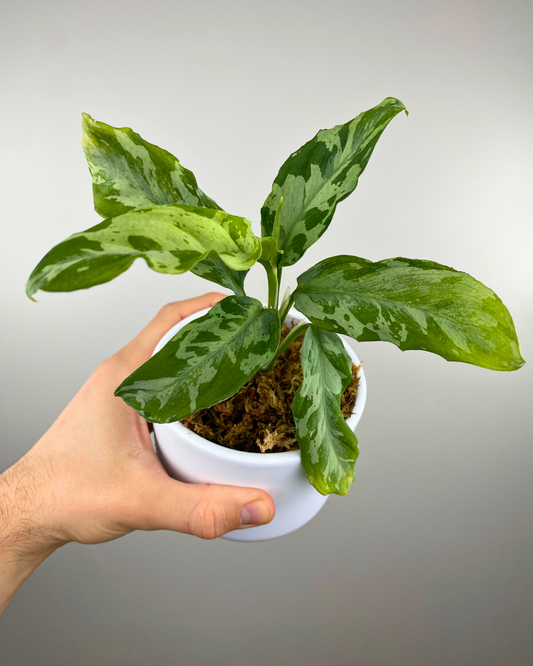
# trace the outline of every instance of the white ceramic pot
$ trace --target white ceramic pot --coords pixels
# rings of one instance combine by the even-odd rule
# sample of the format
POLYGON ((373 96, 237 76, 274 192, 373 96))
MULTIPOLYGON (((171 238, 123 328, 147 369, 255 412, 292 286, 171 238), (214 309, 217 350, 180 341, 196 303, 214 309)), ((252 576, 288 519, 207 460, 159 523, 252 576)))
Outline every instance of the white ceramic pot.
MULTIPOLYGON (((157 453, 169 475, 176 479, 187 482, 231 485, 260 488, 268 492, 274 500, 276 507, 275 518, 267 525, 233 531, 222 538, 238 541, 259 541, 280 537, 301 527, 317 514, 327 499, 311 486, 304 471, 299 450, 276 453, 252 453, 229 449, 207 440, 188 429, 180 421, 168 424, 154 424, 157 453)), ((366 399, 366 381, 362 367, 359 372, 359 383, 354 414, 346 420, 348 425, 354 430, 362 414, 366 399)), ((175 325, 160 341, 154 352, 158 352, 182 327, 192 320, 206 314, 207 309, 196 313, 175 325)), ((287 321, 303 319, 302 315, 293 308, 289 313, 287 321)), ((355 364, 359 366, 359 360, 349 345, 344 342, 347 351, 355 364)))

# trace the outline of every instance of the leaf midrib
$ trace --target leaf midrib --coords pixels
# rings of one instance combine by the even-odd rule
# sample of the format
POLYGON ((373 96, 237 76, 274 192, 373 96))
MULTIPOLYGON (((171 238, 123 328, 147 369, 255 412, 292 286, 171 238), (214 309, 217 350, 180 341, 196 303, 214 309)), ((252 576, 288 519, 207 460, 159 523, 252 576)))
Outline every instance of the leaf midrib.
MULTIPOLYGON (((113 197, 116 203, 124 207, 126 213, 138 210, 144 207, 130 207, 117 200, 121 193, 116 184, 120 179, 125 180, 123 175, 125 171, 119 167, 119 162, 123 160, 129 166, 126 155, 127 151, 121 146, 125 154, 117 155, 111 147, 106 144, 106 150, 99 146, 93 141, 93 145, 99 149, 103 154, 110 167, 111 172, 116 174, 110 182, 112 190, 114 194, 109 197, 109 195, 104 198, 113 197)), ((162 203, 156 200, 145 177, 141 172, 142 171, 135 162, 135 159, 131 156, 135 169, 129 168, 132 184, 145 195, 148 200, 154 205, 168 205, 168 202, 162 203), (140 182, 141 176, 143 183, 140 182)), ((134 142, 136 146, 146 148, 141 144, 134 142)), ((96 212, 104 218, 108 216, 102 216, 95 208, 96 212)), ((112 137, 119 143, 117 137, 112 137)), ((154 168, 156 166, 151 159, 154 168)), ((105 181, 109 182, 107 177, 105 181)), ((100 145, 103 142, 99 141, 100 145)))
MULTIPOLYGON (((440 318, 453 323, 453 320, 439 313, 439 310, 431 307, 423 308, 408 305, 399 301, 366 296, 361 295, 356 291, 354 298, 355 298, 369 302, 378 302, 379 304, 383 304, 393 306, 399 309, 407 310, 409 309, 418 310, 425 313, 437 320, 440 318)), ((353 297, 345 291, 324 290, 314 289, 313 292, 308 292, 304 290, 299 291, 302 294, 307 294, 309 297, 313 294, 319 294, 329 296, 343 296, 347 298, 353 297)), ((295 291, 295 296, 296 294, 299 288, 295 291)))
MULTIPOLYGON (((326 186, 330 182, 335 178, 350 161, 350 158, 347 158, 346 161, 339 165, 331 175, 327 181, 323 181, 323 185, 317 188, 316 192, 312 196, 306 206, 307 210, 306 211, 310 209, 311 205, 318 195, 326 186)), ((284 249, 288 242, 293 239, 293 232, 298 223, 303 219, 304 215, 303 213, 304 207, 302 207, 299 212, 299 216, 290 229, 290 233, 284 240, 284 249)), ((366 146, 371 137, 373 137, 375 133, 381 126, 381 125, 375 127, 374 131, 365 143, 359 146, 359 148, 354 156, 354 159, 361 151, 362 145, 366 146)), ((335 209, 339 202, 335 202, 332 209, 334 214, 335 209)), ((361 175, 362 171, 357 176, 355 187, 357 187, 359 176, 361 175)), ((360 162, 353 162, 352 167, 356 164, 360 165, 360 162)), ((342 125, 336 127, 342 127, 342 125)))
MULTIPOLYGON (((230 341, 227 340, 221 341, 220 345, 216 351, 207 353, 209 354, 202 356, 193 355, 193 360, 197 363, 188 364, 184 370, 188 370, 192 368, 196 368, 200 365, 207 359, 211 360, 214 357, 218 355, 220 351, 230 341)), ((265 308, 261 306, 256 314, 252 318, 245 321, 241 329, 235 336, 231 338, 231 343, 236 340, 244 333, 246 328, 250 327, 260 314, 261 315, 265 310, 265 308)), ((190 342, 191 345, 196 343, 190 342)), ((179 380, 176 375, 176 380, 179 380)), ((180 371, 180 373, 184 371, 180 371)))
MULTIPOLYGON (((338 461, 339 457, 333 444, 334 440, 331 427, 333 425, 327 405, 326 393, 336 398, 334 393, 328 388, 326 381, 324 381, 320 383, 320 389, 321 399, 319 403, 321 407, 321 411, 325 414, 328 425, 327 431, 328 439, 328 449, 333 452, 333 454, 338 461)), ((325 366, 326 362, 330 366, 334 367, 328 359, 323 349, 322 345, 314 335, 317 344, 320 349, 320 357, 319 361, 320 367, 320 371, 323 377, 326 377, 326 370, 325 366)))
MULTIPOLYGON (((185 230, 176 223, 175 224, 167 220, 161 220, 149 222, 154 225, 161 225, 163 233, 165 233, 165 228, 171 231, 177 229, 183 234, 201 244, 205 251, 205 244, 198 235, 195 235, 189 231, 185 230)), ((179 250, 178 246, 171 249, 137 251, 133 248, 134 252, 127 250, 133 246, 129 245, 125 245, 121 242, 114 242, 110 241, 99 241, 97 242, 106 243, 121 248, 125 248, 131 256, 142 257, 147 253, 152 252, 170 252, 179 250)), ((220 223, 215 222, 219 232, 220 233, 224 234, 224 243, 231 245, 237 248, 237 252, 225 252, 222 254, 229 254, 235 256, 238 254, 248 254, 240 248, 227 230, 220 223)), ((90 236, 87 234, 98 233, 89 231, 74 235, 70 238, 87 238, 91 240, 90 236)), ((146 207, 142 207, 123 214, 125 215, 144 210, 146 207)), ((166 204, 164 206, 184 206, 187 204, 166 204)), ((102 255, 103 252, 93 251, 95 255, 97 254, 102 255)), ((205 258, 210 250, 206 250, 204 259, 205 258)), ((151 207, 157 211, 158 206, 151 207)), ((122 216, 115 216, 115 220, 122 216)), ((210 236, 210 234, 203 234, 205 235, 210 236)), ((111 251, 109 254, 113 254, 111 251)), ((217 253, 219 257, 221 256, 217 253)))

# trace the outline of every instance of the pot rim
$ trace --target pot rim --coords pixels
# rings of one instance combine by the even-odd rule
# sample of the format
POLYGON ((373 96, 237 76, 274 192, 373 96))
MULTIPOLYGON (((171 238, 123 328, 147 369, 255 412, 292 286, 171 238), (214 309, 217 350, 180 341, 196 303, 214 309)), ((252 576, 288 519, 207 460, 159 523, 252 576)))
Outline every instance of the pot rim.
MULTIPOLYGON (((154 423, 154 428, 166 427, 174 431, 176 435, 190 445, 200 449, 214 457, 227 460, 231 460, 249 466, 268 466, 293 465, 301 462, 301 449, 271 453, 265 453, 249 452, 231 449, 222 445, 212 442, 185 427, 180 420, 164 424, 154 423)), ((348 353, 355 364, 359 367, 358 375, 359 381, 353 414, 346 419, 346 423, 354 430, 361 417, 366 401, 366 395, 367 391, 365 374, 360 361, 352 348, 345 340, 341 338, 348 353)), ((184 326, 191 321, 206 314, 212 308, 206 308, 183 319, 175 325, 161 338, 152 355, 156 353, 184 326)), ((290 318, 302 321, 307 319, 292 306, 287 316, 286 320, 290 318)))

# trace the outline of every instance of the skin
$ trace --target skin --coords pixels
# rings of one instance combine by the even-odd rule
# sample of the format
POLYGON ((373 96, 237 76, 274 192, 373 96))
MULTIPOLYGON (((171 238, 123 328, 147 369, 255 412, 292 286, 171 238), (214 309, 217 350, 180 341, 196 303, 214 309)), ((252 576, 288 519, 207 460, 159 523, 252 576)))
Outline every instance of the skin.
POLYGON ((150 357, 158 341, 178 321, 199 310, 212 306, 225 296, 216 292, 200 297, 166 305, 135 339, 99 366, 52 426, 24 457, 0 476, 0 613, 4 610, 18 588, 44 560, 58 548, 68 543, 95 544, 113 540, 137 530, 173 530, 206 539, 214 539, 229 531, 269 523, 275 515, 273 499, 263 490, 219 485, 187 484, 169 478, 154 452, 147 422, 112 393, 129 374, 150 357))

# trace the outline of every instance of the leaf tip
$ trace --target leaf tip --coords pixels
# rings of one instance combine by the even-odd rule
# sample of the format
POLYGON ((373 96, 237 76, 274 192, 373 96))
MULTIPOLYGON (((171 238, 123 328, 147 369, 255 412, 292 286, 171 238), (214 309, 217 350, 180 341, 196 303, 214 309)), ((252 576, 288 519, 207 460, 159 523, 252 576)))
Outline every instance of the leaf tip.
POLYGON ((398 111, 399 114, 401 111, 405 111, 406 116, 409 116, 409 112, 407 108, 403 102, 399 99, 395 97, 389 97, 383 101, 400 107, 398 111))
POLYGON ((88 114, 84 112, 82 112, 82 126, 84 129, 89 127, 94 124, 96 124, 96 121, 88 114))
POLYGON ((95 142, 95 133, 98 128, 98 123, 93 117, 88 114, 83 112, 82 115, 82 146, 84 149, 90 143, 95 142))
POLYGON ((523 367, 526 363, 526 359, 524 359, 520 351, 518 353, 519 358, 517 362, 516 363, 514 368, 511 369, 515 370, 518 370, 523 367))
POLYGON ((38 302, 37 300, 33 298, 33 294, 35 294, 37 290, 38 289, 34 289, 32 283, 31 285, 31 280, 28 280, 25 290, 27 297, 33 302, 38 302))

